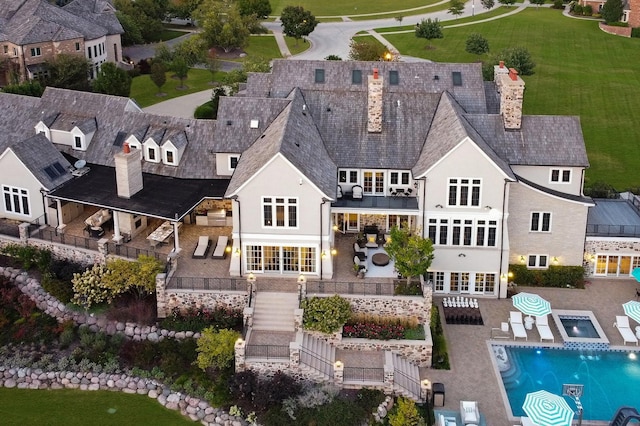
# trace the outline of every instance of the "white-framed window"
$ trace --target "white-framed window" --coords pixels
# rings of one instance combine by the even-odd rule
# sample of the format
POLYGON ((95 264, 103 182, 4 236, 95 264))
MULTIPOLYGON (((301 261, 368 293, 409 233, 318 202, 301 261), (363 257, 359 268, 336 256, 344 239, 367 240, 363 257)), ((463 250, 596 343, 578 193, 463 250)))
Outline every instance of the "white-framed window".
POLYGON ((274 227, 297 228, 298 226, 297 198, 283 197, 262 197, 263 211, 263 227, 274 227))
POLYGON ((79 136, 74 136, 74 147, 77 149, 81 149, 82 147, 82 138, 79 136))
POLYGON ((313 247, 285 246, 270 246, 250 245, 246 247, 246 265, 247 271, 256 272, 266 272, 270 273, 274 272, 286 274, 311 273, 316 273, 317 269, 317 249, 313 247))
POLYGON ((79 42, 75 42, 75 49, 76 51, 80 51, 80 44, 79 42))
POLYGON ((439 292, 443 292, 444 290, 445 273, 443 272, 427 272, 427 280, 432 282, 434 287, 434 291, 439 292))
POLYGON ((20 188, 7 185, 3 185, 2 187, 4 199, 4 203, 5 211, 8 212, 29 216, 30 212, 29 193, 27 189, 20 188))
POLYGON ((338 175, 338 179, 339 183, 356 184, 358 183, 358 171, 356 170, 339 170, 338 175))
POLYGON ((461 207, 471 206, 475 207, 480 205, 480 199, 481 179, 459 178, 450 178, 448 186, 448 206, 463 206, 461 207))
POLYGON ((451 272, 450 275, 450 292, 452 292, 456 293, 460 291, 460 273, 456 272, 451 272))
POLYGON ((36 48, 31 48, 30 51, 32 57, 37 57, 41 56, 41 48, 39 47, 34 47, 36 48))
POLYGON ((239 156, 235 155, 229 157, 229 169, 234 171, 237 166, 239 160, 239 156))
POLYGON ((370 195, 384 195, 385 187, 385 173, 382 171, 363 171, 363 193, 370 195))
POLYGON ((389 184, 392 185, 399 185, 408 186, 410 182, 410 173, 408 172, 392 171, 389 174, 389 184))
POLYGON ((551 222, 551 212, 531 212, 530 231, 533 232, 550 232, 551 222))
POLYGON ((428 236, 435 245, 472 246, 480 246, 495 247, 497 239, 497 220, 454 219, 444 218, 438 219, 430 218, 428 225, 428 236))
POLYGON ((166 159, 166 163, 171 165, 175 164, 175 159, 174 152, 170 150, 167 150, 165 153, 166 159))
POLYGON ((571 183, 571 169, 551 169, 550 174, 550 182, 555 183, 571 183))
POLYGON ((475 292, 482 292, 486 294, 494 294, 495 288, 496 274, 492 273, 475 273, 475 292))
POLYGON ((146 160, 149 161, 154 162, 158 162, 157 153, 156 147, 150 146, 148 147, 147 148, 147 153, 146 160))
POLYGON ((528 261, 527 266, 530 268, 547 268, 548 266, 548 255, 536 254, 529 254, 528 257, 528 261))

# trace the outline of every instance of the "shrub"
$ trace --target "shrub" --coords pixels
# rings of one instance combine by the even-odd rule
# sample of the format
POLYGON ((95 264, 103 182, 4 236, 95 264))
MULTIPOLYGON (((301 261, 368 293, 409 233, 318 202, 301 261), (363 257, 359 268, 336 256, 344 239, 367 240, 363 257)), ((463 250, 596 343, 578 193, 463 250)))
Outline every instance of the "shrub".
POLYGON ((534 73, 535 62, 533 62, 530 52, 525 47, 510 47, 502 50, 497 56, 496 63, 500 60, 504 60, 505 64, 508 68, 515 68, 521 76, 530 75, 534 73))
POLYGON ((512 281, 519 285, 523 285, 545 287, 563 287, 584 288, 584 268, 581 266, 562 266, 552 265, 546 270, 530 270, 524 265, 513 264, 509 266, 509 271, 514 274, 512 281))
POLYGON ((42 286, 44 290, 64 304, 66 304, 70 302, 74 296, 73 287, 70 281, 63 281, 54 277, 52 273, 48 272, 43 274, 42 279, 42 286))
POLYGON ((214 111, 211 100, 199 106, 195 109, 194 116, 195 119, 214 119, 214 111))
POLYGON ((489 52, 489 44, 486 38, 481 35, 482 34, 476 33, 471 33, 468 37, 466 41, 466 45, 465 50, 469 53, 480 55, 489 52))
POLYGON ((213 327, 208 327, 203 330, 201 336, 197 341, 197 364, 200 369, 205 370, 209 368, 224 369, 230 367, 234 359, 234 347, 235 343, 240 336, 240 334, 234 331, 226 329, 216 331, 213 327))
POLYGON ((291 377, 278 370, 272 378, 259 381, 253 400, 255 408, 261 411, 266 411, 270 406, 281 404, 285 399, 297 397, 301 393, 302 386, 291 377))
POLYGON ((640 27, 634 27, 636 28, 632 28, 631 35, 632 38, 640 38, 640 27))
POLYGON ((162 320, 161 327, 177 331, 200 331, 207 327, 212 327, 216 330, 223 329, 232 329, 237 331, 241 331, 243 320, 243 312, 239 309, 233 309, 222 306, 217 306, 212 310, 201 308, 196 309, 192 308, 183 314, 177 307, 172 310, 172 315, 162 320))
POLYGON ((583 6, 577 3, 573 5, 572 10, 573 14, 578 15, 582 15, 583 13, 583 6))
POLYGON ((95 304, 106 302, 110 303, 115 295, 111 290, 102 284, 102 278, 109 272, 106 266, 97 264, 80 274, 74 274, 72 281, 74 294, 73 301, 76 304, 88 308, 95 304))
POLYGON ((22 269, 29 270, 36 266, 41 273, 47 271, 50 263, 51 263, 51 251, 44 249, 40 249, 34 246, 15 244, 8 244, 1 252, 10 256, 16 258, 22 269))
POLYGON ((349 301, 337 295, 326 298, 313 297, 312 299, 305 299, 302 303, 302 309, 304 309, 303 324, 306 329, 318 331, 325 333, 332 333, 338 331, 350 317, 351 313, 351 307, 349 301))
POLYGON ((563 0, 553 0, 552 8, 555 9, 564 9, 564 5, 563 0))
POLYGON ((257 387, 258 379, 254 370, 246 370, 245 371, 239 372, 233 375, 229 380, 229 389, 234 399, 247 401, 249 402, 253 400, 257 387))
POLYGON ((431 331, 433 342, 432 368, 437 369, 444 369, 448 370, 450 367, 448 356, 446 341, 443 332, 442 325, 440 321, 439 311, 437 306, 433 305, 431 311, 431 331))
POLYGON ((426 426, 426 422, 420 415, 414 401, 400 396, 396 401, 393 409, 389 415, 389 422, 390 426, 426 426))
POLYGON ((422 290, 420 282, 413 280, 411 283, 407 284, 406 280, 394 280, 394 295, 423 295, 422 290))
POLYGON ((66 260, 53 259, 49 266, 49 272, 56 278, 62 281, 71 282, 75 273, 82 273, 86 268, 80 264, 66 260))
POLYGON ((593 12, 593 9, 591 5, 585 5, 583 8, 582 14, 585 16, 592 16, 593 12))

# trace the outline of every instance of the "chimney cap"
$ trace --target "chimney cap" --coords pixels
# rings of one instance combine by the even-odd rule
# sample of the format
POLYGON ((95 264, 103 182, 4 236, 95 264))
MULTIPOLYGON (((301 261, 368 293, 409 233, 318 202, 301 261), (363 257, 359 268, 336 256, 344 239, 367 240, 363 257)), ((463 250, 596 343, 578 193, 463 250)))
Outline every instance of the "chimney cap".
POLYGON ((513 81, 517 81, 518 77, 518 71, 514 68, 509 68, 509 76, 513 81))
POLYGON ((378 77, 379 73, 378 68, 373 68, 373 77, 374 79, 378 79, 378 77))
POLYGON ((499 62, 499 66, 500 68, 504 68, 504 61, 502 60, 500 61, 499 62))
POLYGON ((130 146, 128 142, 124 142, 123 145, 123 151, 125 154, 129 154, 131 151, 131 150, 130 146))

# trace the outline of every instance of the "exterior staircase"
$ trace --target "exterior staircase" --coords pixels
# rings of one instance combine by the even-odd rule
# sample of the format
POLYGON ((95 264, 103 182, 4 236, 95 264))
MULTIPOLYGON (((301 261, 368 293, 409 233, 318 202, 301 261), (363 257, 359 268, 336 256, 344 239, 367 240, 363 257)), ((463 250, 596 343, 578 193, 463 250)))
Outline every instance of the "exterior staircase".
POLYGON ((421 402, 420 393, 420 376, 419 369, 416 365, 409 361, 404 357, 390 352, 386 352, 386 357, 391 357, 394 368, 394 384, 393 388, 395 393, 418 402, 421 402))
POLYGON ((299 332, 296 340, 301 341, 300 356, 300 368, 315 376, 320 382, 333 382, 333 367, 335 360, 336 349, 324 340, 314 337, 311 334, 299 332))
POLYGON ((299 307, 298 295, 294 293, 268 292, 257 292, 255 298, 253 322, 252 330, 277 331, 283 331, 294 332, 295 328, 294 323, 294 310, 299 307))

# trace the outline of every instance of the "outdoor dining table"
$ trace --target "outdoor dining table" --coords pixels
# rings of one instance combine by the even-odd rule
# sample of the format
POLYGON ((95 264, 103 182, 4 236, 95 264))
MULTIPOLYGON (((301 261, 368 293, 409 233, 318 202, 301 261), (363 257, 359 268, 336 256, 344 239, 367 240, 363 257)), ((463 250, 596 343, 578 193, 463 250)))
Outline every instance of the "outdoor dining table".
MULTIPOLYGON (((155 247, 159 243, 164 243, 168 238, 172 236, 174 231, 174 227, 170 221, 165 221, 157 228, 153 232, 147 236, 147 239, 150 240, 151 245, 155 247)), ((178 222, 178 227, 180 227, 182 223, 178 222)))

